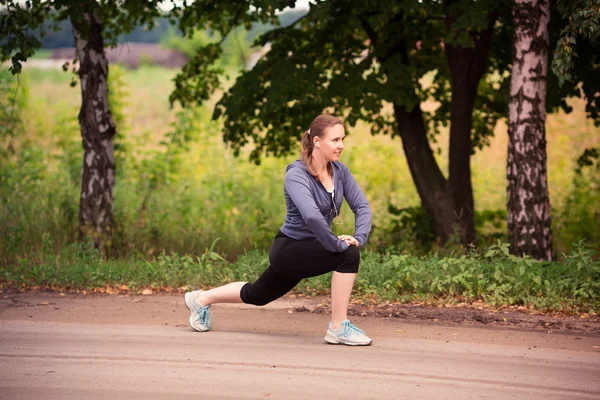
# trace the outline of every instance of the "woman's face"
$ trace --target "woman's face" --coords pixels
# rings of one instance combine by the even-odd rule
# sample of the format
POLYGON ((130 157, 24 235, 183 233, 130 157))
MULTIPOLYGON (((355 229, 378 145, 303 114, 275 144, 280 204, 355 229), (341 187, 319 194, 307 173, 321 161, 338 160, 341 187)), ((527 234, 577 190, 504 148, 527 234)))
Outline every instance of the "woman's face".
POLYGON ((341 124, 337 124, 325 130, 325 133, 322 138, 315 138, 316 146, 321 152, 326 161, 338 161, 344 148, 343 140, 345 139, 345 132, 343 127, 341 124))

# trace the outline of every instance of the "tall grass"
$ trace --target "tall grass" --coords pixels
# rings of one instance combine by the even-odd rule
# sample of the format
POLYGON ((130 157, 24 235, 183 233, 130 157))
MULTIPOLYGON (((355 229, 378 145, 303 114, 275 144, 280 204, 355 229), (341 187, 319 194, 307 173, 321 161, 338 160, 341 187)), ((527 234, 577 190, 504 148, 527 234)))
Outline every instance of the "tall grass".
MULTIPOLYGON (((220 122, 210 121, 210 105, 190 110, 170 109, 168 100, 175 71, 147 66, 135 71, 111 67, 111 101, 120 129, 117 139, 117 180, 114 194, 116 227, 111 250, 113 255, 153 257, 161 252, 200 255, 219 237, 215 251, 230 259, 253 249, 266 250, 283 220, 285 209, 282 189, 285 166, 298 156, 293 155, 280 159, 266 158, 259 167, 246 161, 245 154, 236 159, 222 142, 220 122)), ((26 258, 41 261, 47 251, 58 253, 75 241, 76 234, 82 150, 77 116, 81 89, 69 87, 71 76, 62 72, 25 68, 24 81, 28 82, 29 94, 20 111, 24 131, 15 139, 15 152, 2 158, 0 168, 0 264, 11 264, 26 258)), ((368 248, 379 251, 391 247, 417 254, 423 251, 418 242, 419 220, 413 215, 408 218, 390 212, 390 206, 397 208, 418 207, 419 201, 399 140, 386 137, 370 137, 368 125, 360 124, 349 132, 342 161, 348 165, 365 191, 374 212, 374 226, 368 248)), ((600 247, 597 202, 599 188, 591 173, 575 176, 576 160, 585 148, 600 145, 600 130, 585 119, 584 104, 580 99, 570 99, 574 111, 570 114, 557 113, 549 116, 547 125, 549 176, 556 251, 569 253, 574 240, 586 238, 597 251, 600 247)), ((505 173, 507 138, 505 125, 500 124, 490 146, 476 153, 472 160, 474 193, 479 225, 480 247, 505 237, 506 178, 505 173)), ((339 233, 353 233, 353 216, 345 205, 342 211, 344 225, 335 227, 339 233)), ((443 131, 440 140, 439 164, 446 166, 448 131, 443 131)))

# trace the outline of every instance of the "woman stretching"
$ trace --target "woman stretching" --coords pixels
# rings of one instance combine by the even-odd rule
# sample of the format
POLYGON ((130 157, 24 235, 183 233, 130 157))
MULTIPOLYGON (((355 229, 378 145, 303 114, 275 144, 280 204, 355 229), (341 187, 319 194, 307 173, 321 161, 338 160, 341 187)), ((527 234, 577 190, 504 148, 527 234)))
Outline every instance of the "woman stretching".
POLYGON ((190 324, 193 329, 203 332, 210 330, 212 321, 211 305, 218 303, 243 303, 261 306, 281 297, 297 285, 302 279, 317 276, 333 271, 331 286, 331 304, 332 314, 325 338, 326 343, 352 345, 369 345, 373 342, 366 334, 347 320, 347 311, 353 285, 359 268, 360 256, 359 248, 366 243, 371 227, 372 214, 367 199, 347 167, 338 160, 344 148, 345 131, 342 123, 338 118, 328 115, 318 115, 302 137, 302 158, 287 166, 284 182, 284 190, 287 212, 284 222, 274 239, 269 254, 270 265, 254 283, 236 282, 205 291, 199 290, 185 293, 185 305, 191 310, 190 324), (335 236, 330 227, 332 222, 343 223, 338 215, 344 197, 355 215, 355 229, 353 235, 335 236))

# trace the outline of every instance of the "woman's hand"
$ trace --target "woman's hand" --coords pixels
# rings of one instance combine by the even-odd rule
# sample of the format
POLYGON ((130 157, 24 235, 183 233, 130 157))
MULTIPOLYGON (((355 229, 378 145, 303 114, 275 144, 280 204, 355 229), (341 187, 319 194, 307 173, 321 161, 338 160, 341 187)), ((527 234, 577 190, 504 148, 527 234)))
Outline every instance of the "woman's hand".
POLYGON ((352 236, 348 235, 341 235, 337 238, 345 242, 350 246, 352 246, 353 245, 358 247, 359 245, 357 239, 352 236))

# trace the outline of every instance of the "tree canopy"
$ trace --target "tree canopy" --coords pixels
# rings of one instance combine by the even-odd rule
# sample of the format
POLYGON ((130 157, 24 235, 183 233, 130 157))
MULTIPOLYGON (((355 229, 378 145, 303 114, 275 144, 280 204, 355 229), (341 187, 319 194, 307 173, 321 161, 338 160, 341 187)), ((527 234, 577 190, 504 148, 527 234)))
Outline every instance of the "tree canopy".
POLYGON ((60 29, 63 21, 82 18, 82 9, 90 4, 99 10, 102 21, 102 33, 105 44, 109 47, 117 44, 119 36, 132 31, 138 26, 153 27, 157 20, 162 14, 160 6, 164 1, 156 0, 117 0, 88 0, 75 2, 68 0, 53 0, 49 1, 35 0, 28 0, 24 2, 16 0, 0 0, 0 4, 3 8, 0 18, 0 57, 2 61, 11 60, 10 70, 14 74, 21 72, 23 62, 33 55, 41 46, 41 39, 50 31, 60 29))
MULTIPOLYGON (((558 11, 564 25, 556 42, 556 46, 552 63, 552 67, 553 71, 558 78, 561 85, 565 84, 565 81, 572 82, 576 81, 578 77, 575 68, 576 63, 574 59, 580 57, 576 49, 577 39, 581 40, 579 46, 582 46, 582 42, 596 46, 600 35, 600 0, 558 0, 557 5, 558 11)), ((583 52, 588 52, 584 44, 583 52)), ((581 62, 585 63, 586 59, 581 62)))
MULTIPOLYGON (((480 85, 473 113, 472 140, 473 148, 481 147, 492 133, 497 120, 506 116, 508 100, 508 79, 511 59, 512 25, 508 2, 462 0, 445 5, 437 1, 376 1, 370 2, 329 0, 312 3, 310 11, 288 26, 276 28, 259 37, 255 44, 260 47, 270 42, 271 50, 251 71, 243 72, 234 85, 223 95, 214 112, 214 118, 224 118, 224 139, 236 151, 250 143, 254 144, 251 159, 258 162, 262 154, 281 155, 294 151, 298 137, 314 116, 326 110, 344 117, 351 127, 361 120, 370 124, 373 133, 399 134, 389 104, 393 103, 407 107, 428 100, 435 100, 439 105, 435 110, 424 114, 431 140, 442 126, 447 126, 450 118, 451 88, 443 47, 455 43, 465 47, 472 46, 473 38, 467 33, 481 30, 491 13, 497 14, 486 76, 480 85), (390 57, 391 46, 402 47, 406 50, 401 57, 390 57), (448 24, 450 14, 454 14, 452 24, 448 24)), ((191 26, 189 19, 199 20, 225 35, 236 25, 249 25, 254 21, 274 21, 275 12, 289 5, 287 1, 272 2, 248 1, 241 5, 208 1, 198 1, 174 11, 174 17, 181 23, 180 29, 186 33, 191 26)), ((600 83, 590 77, 599 71, 592 43, 584 42, 580 44, 579 63, 573 67, 573 84, 560 86, 556 75, 549 76, 547 110, 559 107, 569 111, 565 98, 586 96, 589 116, 598 122, 597 94, 600 83)), ((220 52, 218 45, 208 45, 178 75, 171 101, 186 105, 203 101, 219 86, 218 75, 222 72, 211 67, 220 52)), ((565 26, 560 9, 553 7, 551 21, 551 46, 556 45, 565 26)))

